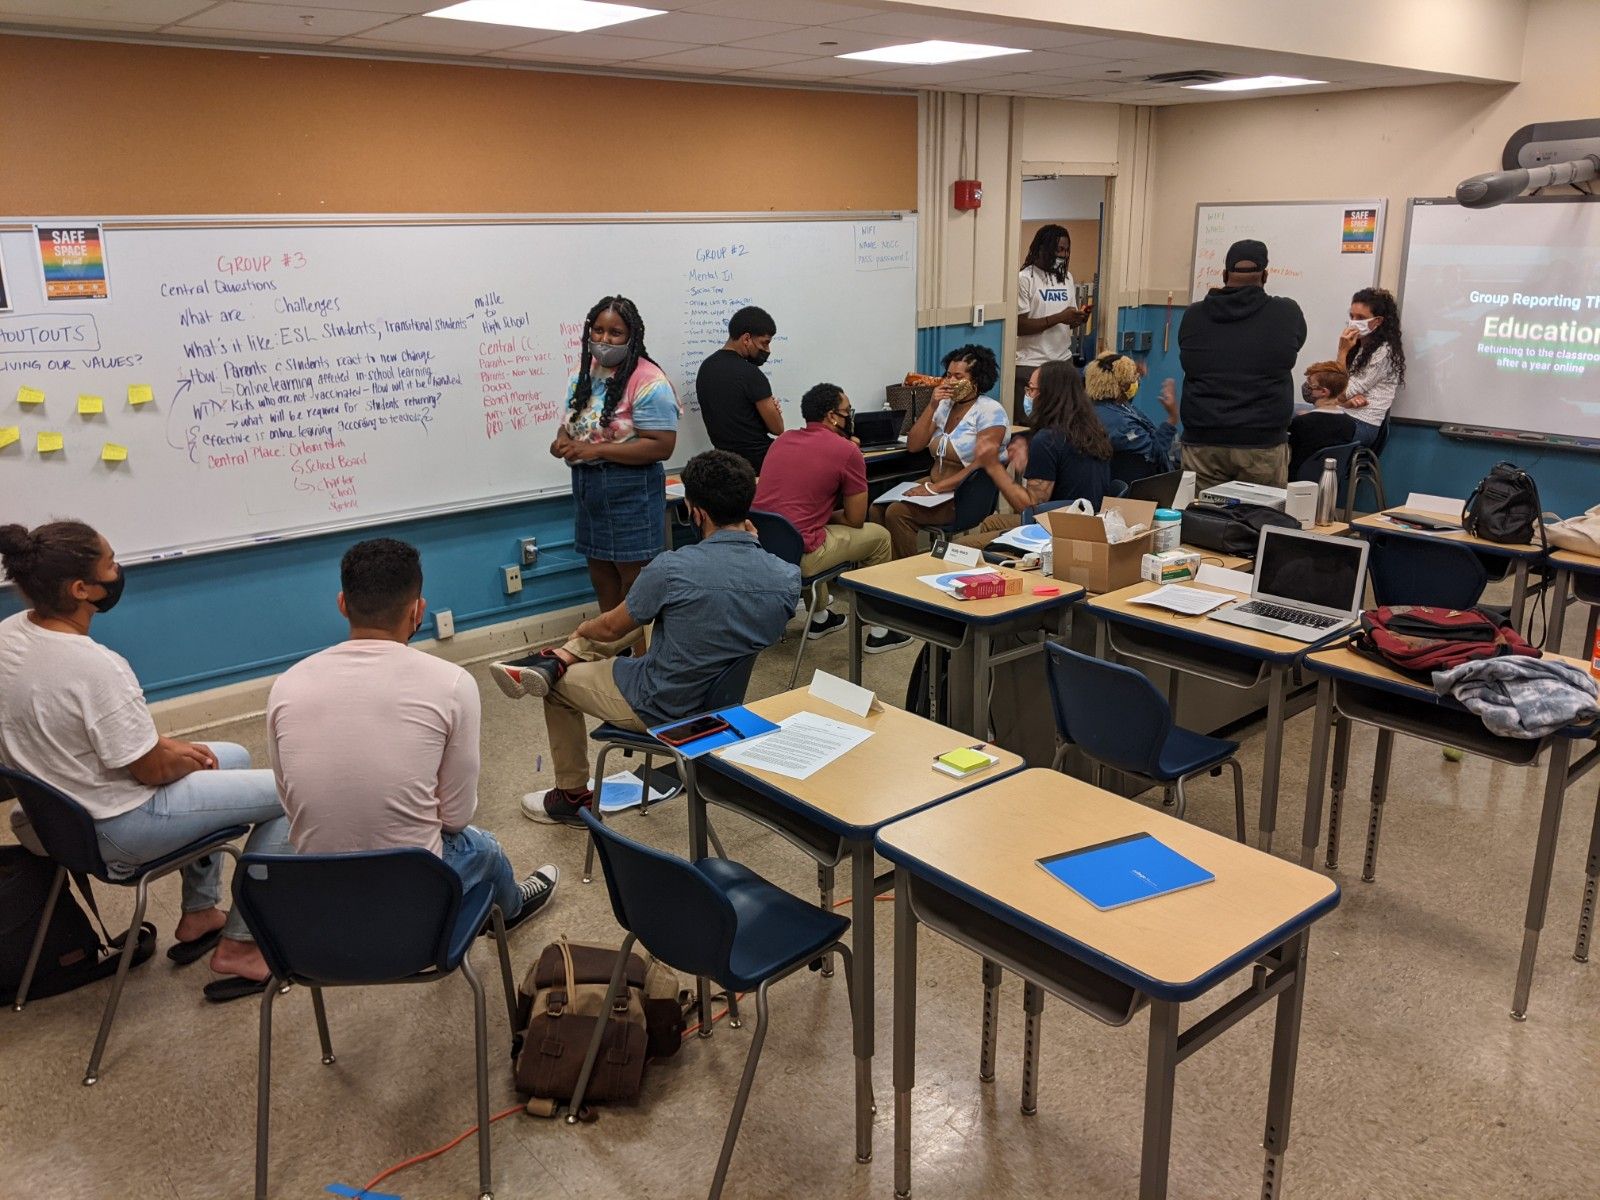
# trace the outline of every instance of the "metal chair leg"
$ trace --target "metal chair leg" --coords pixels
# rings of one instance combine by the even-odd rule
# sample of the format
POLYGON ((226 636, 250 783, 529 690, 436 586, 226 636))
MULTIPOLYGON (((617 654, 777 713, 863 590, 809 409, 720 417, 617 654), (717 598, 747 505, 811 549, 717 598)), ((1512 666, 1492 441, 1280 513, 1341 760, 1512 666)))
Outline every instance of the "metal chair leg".
POLYGON ((1187 801, 1184 788, 1185 779, 1180 778, 1174 783, 1175 803, 1173 815, 1178 819, 1184 819, 1187 801))
POLYGON ((507 1006, 508 1024, 512 1037, 518 1035, 516 990, 509 952, 503 914, 497 905, 491 909, 492 925, 498 956, 503 989, 507 1006))
POLYGON ((705 823, 707 835, 716 856, 726 859, 727 855, 719 838, 708 816, 705 823))
MULTIPOLYGON (((818 864, 817 871, 819 894, 819 906, 825 911, 832 912, 834 905, 834 867, 818 864)), ((831 978, 834 974, 833 957, 825 954, 822 960, 821 975, 825 978, 831 978)))
POLYGON ((699 1017, 699 1027, 696 1034, 700 1038, 710 1038, 713 1034, 713 1014, 711 1010, 711 994, 709 978, 700 975, 696 980, 697 992, 697 1006, 699 1017))
POLYGON ((331 1066, 336 1060, 332 1049, 321 987, 310 987, 314 1012, 322 1053, 322 1064, 331 1066))
POLYGON ((766 1032, 768 1017, 767 982, 763 982, 757 990, 757 1022, 747 1060, 727 1129, 708 1200, 719 1200, 753 1082, 766 1032))
POLYGON ((1236 834, 1237 840, 1242 843, 1247 841, 1242 769, 1237 759, 1230 759, 1226 761, 1232 772, 1234 787, 1236 834))
POLYGON ((477 1136, 479 1154, 480 1200, 492 1200, 491 1136, 488 1081, 488 1046, 485 990, 467 958, 463 957, 460 969, 472 988, 474 996, 477 1111, 478 1115, 477 1136))
POLYGON ((797 648, 788 688, 791 691, 796 685, 811 623, 816 613, 818 596, 817 588, 814 583, 810 589, 810 596, 804 621, 797 640, 797 648))
MULTIPOLYGON (((566 1119, 568 1125, 578 1124, 582 1106, 614 1004, 621 987, 627 960, 637 937, 630 931, 621 946, 600 1012, 571 1101, 566 1119)), ((702 991, 702 1034, 710 1014, 704 1009, 705 998, 703 991, 706 982, 702 977, 700 984, 702 991)))
POLYGON ((135 889, 136 897, 133 915, 121 948, 112 986, 83 1082, 84 1086, 92 1086, 98 1081, 100 1065, 120 998, 138 943, 138 933, 141 927, 147 902, 149 876, 139 878, 135 889))
POLYGON ((279 980, 270 979, 263 995, 259 1023, 257 1103, 256 1127, 255 1200, 267 1200, 270 1099, 271 1025, 273 1004, 280 990, 279 980))
POLYGON ((650 784, 652 772, 653 756, 647 751, 644 755, 642 770, 640 816, 648 816, 650 804, 650 784))
POLYGON ((58 866, 51 887, 30 951, 14 1002, 14 1010, 20 1012, 24 1008, 34 974, 58 899, 68 873, 65 867, 58 866))

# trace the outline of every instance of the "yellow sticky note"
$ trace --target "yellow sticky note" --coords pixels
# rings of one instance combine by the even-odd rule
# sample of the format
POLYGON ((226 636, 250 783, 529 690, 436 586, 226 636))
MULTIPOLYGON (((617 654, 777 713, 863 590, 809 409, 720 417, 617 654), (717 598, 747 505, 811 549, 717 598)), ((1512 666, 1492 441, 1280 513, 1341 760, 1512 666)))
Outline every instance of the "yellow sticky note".
POLYGON ((18 442, 20 438, 20 427, 16 426, 11 426, 7 427, 0 427, 0 449, 18 442))
POLYGON ((48 432, 40 431, 37 436, 37 451, 42 454, 61 451, 64 447, 64 438, 60 432, 48 432))
POLYGON ((79 415, 87 415, 102 414, 104 410, 104 402, 102 397, 94 395, 80 394, 77 400, 77 411, 79 415))
POLYGON ((27 386, 21 386, 17 394, 17 402, 21 405, 39 405, 44 403, 45 395, 43 391, 27 386))
POLYGON ((130 406, 137 406, 153 402, 154 398, 153 388, 149 385, 128 385, 128 402, 130 406))
POLYGON ((938 761, 957 771, 968 772, 990 764, 994 760, 988 755, 970 748, 959 748, 940 755, 938 761))
POLYGON ((107 442, 103 444, 101 455, 102 462, 122 462, 127 460, 128 452, 126 446, 111 443, 107 442))

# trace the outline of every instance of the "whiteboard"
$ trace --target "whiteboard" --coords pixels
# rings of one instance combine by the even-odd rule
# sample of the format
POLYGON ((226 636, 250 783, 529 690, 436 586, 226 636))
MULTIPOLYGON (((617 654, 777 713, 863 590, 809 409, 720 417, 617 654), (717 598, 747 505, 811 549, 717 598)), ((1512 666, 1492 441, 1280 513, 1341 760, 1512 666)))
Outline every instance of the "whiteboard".
POLYGON ((1414 199, 1409 207, 1400 297, 1409 381, 1394 404, 1395 417, 1423 422, 1455 423, 1541 435, 1554 444, 1600 441, 1600 198, 1559 196, 1530 198, 1483 209, 1467 209, 1448 199, 1414 199))
POLYGON ((803 390, 823 379, 841 385, 861 408, 881 407, 884 386, 915 365, 915 220, 911 215, 847 216, 640 218, 122 218, 102 223, 108 298, 46 300, 40 247, 33 227, 0 226, 0 243, 13 312, 0 314, 0 439, 18 433, 0 452, 5 520, 33 524, 63 514, 88 520, 130 561, 237 546, 570 491, 570 468, 547 453, 562 414, 584 314, 601 296, 621 290, 639 305, 649 348, 686 407, 672 464, 709 446, 692 387, 700 362, 725 342, 727 319, 746 303, 765 307, 780 326, 767 371, 792 426, 803 390), (61 450, 41 449, 40 434, 60 434, 61 450), (107 461, 106 445, 126 449, 122 461, 107 461))
POLYGON ((1296 365, 1297 376, 1313 363, 1335 358, 1339 334, 1347 323, 1349 304, 1353 292, 1376 284, 1383 240, 1385 201, 1379 200, 1202 203, 1197 205, 1191 299, 1198 302, 1211 287, 1221 287, 1226 250, 1235 241, 1251 237, 1266 243, 1269 257, 1267 291, 1294 299, 1302 309, 1307 323, 1307 339, 1296 365))

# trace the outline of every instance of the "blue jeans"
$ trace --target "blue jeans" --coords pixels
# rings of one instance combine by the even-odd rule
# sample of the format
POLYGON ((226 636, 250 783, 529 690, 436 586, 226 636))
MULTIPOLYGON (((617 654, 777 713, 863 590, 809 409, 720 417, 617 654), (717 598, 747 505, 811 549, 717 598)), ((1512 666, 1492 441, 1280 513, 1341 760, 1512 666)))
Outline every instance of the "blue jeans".
POLYGON ((1355 425, 1355 439, 1362 447, 1371 447, 1377 439, 1382 427, 1378 424, 1373 424, 1357 419, 1355 425))
POLYGON ((521 899, 516 879, 505 853, 493 835, 470 824, 458 832, 443 831, 442 835, 443 847, 442 858, 460 877, 464 893, 481 883, 488 883, 505 920, 512 920, 521 909, 521 899))
MULTIPOLYGON (((141 807, 95 822, 100 850, 113 878, 130 876, 136 868, 231 825, 254 825, 244 847, 246 852, 289 853, 288 824, 282 809, 272 771, 250 769, 249 753, 241 746, 229 743, 206 743, 218 759, 219 769, 197 771, 161 788, 141 807)), ((215 854, 182 869, 182 910, 187 913, 220 907, 222 897, 221 874, 223 855, 215 854)), ((252 940, 240 913, 230 911, 222 936, 243 941, 252 940)))

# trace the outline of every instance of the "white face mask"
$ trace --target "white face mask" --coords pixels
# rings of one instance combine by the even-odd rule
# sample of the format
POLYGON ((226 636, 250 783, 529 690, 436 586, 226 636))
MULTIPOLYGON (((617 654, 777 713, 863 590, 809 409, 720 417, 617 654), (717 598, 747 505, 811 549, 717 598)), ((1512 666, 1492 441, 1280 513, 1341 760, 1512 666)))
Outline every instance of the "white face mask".
POLYGON ((1352 319, 1347 322, 1349 327, 1355 329, 1359 335, 1365 336, 1371 332, 1375 324, 1375 319, 1366 319, 1364 320, 1352 319))

